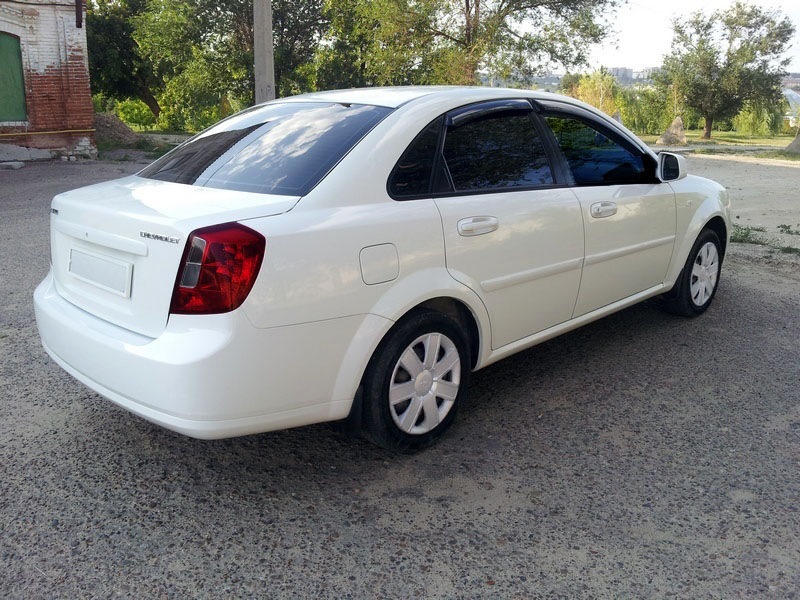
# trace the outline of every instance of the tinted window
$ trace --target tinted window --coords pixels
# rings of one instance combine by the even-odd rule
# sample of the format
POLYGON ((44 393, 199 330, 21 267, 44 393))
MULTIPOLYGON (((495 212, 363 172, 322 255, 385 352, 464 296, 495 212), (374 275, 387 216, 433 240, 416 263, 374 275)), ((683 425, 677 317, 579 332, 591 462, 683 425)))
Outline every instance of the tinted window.
POLYGON ((279 103, 250 109, 223 121, 183 144, 142 171, 139 176, 166 181, 209 187, 251 192, 287 195, 303 195, 309 192, 351 148, 392 109, 382 107, 323 103, 279 103))
POLYGON ((404 153, 393 170, 390 176, 388 185, 390 194, 395 197, 411 197, 429 194, 433 168, 437 150, 439 137, 443 122, 443 116, 433 122, 421 132, 404 153))
POLYGON ((530 112, 512 111, 504 113, 489 113, 483 118, 472 119, 463 124, 447 128, 443 152, 455 191, 468 191, 540 186, 554 183, 552 173, 540 138, 530 112))
POLYGON ((595 185, 645 182, 650 180, 641 155, 632 152, 581 120, 562 116, 547 116, 546 120, 558 142, 571 170, 576 185, 595 185))

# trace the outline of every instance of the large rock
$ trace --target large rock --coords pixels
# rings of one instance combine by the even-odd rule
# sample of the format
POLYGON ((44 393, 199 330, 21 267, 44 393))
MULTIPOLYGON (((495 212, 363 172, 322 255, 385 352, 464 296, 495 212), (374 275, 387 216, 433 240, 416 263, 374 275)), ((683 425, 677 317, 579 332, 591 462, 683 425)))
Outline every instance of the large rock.
POLYGON ((656 145, 663 145, 672 146, 679 145, 687 145, 687 140, 683 123, 682 118, 677 116, 662 136, 657 140, 656 145))
POLYGON ((789 145, 785 150, 786 152, 794 154, 800 154, 800 136, 797 136, 789 145))

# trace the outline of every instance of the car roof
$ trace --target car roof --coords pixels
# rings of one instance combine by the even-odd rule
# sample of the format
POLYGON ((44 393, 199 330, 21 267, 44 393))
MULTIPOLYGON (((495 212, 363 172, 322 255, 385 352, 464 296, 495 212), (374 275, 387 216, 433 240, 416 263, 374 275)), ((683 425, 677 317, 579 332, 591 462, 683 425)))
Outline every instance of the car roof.
POLYGON ((413 104, 423 99, 430 100, 465 104, 487 100, 525 97, 537 100, 548 100, 578 107, 588 110, 608 126, 621 132, 637 147, 655 157, 655 153, 634 134, 621 124, 590 105, 573 98, 554 93, 522 89, 498 88, 475 86, 398 86, 392 87, 357 88, 316 92, 278 99, 277 102, 331 102, 347 104, 360 104, 378 106, 395 109, 408 104, 413 104))
POLYGON ((474 100, 509 97, 508 95, 545 98, 554 97, 550 94, 519 89, 508 89, 472 86, 399 86, 392 87, 358 88, 317 92, 284 98, 280 101, 291 102, 303 102, 316 101, 374 105, 392 108, 396 108, 425 96, 464 98, 474 100))

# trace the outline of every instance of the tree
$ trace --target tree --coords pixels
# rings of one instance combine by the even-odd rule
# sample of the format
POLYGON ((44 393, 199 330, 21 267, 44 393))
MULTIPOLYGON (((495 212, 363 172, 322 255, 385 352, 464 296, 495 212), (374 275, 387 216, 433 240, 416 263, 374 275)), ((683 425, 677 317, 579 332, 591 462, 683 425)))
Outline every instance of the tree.
POLYGON ((315 87, 313 61, 318 44, 329 24, 323 12, 323 0, 273 0, 273 34, 275 50, 275 76, 278 96, 286 96, 311 91, 315 87))
POLYGON ((577 97, 577 89, 584 74, 578 73, 573 73, 567 72, 561 79, 559 85, 559 91, 564 94, 573 97, 577 97))
POLYGON ((355 0, 327 0, 326 8, 332 19, 332 27, 323 47, 322 73, 327 64, 347 58, 344 72, 368 82, 402 81, 412 83, 476 84, 481 74, 496 71, 505 76, 523 80, 532 74, 556 65, 568 67, 585 63, 588 47, 603 38, 606 29, 595 19, 602 11, 615 7, 619 0, 377 0, 370 2, 355 0), (346 57, 335 56, 338 49, 346 49, 346 57))
POLYGON ((698 10, 686 20, 676 19, 673 23, 674 34, 672 53, 665 58, 663 69, 665 79, 678 91, 687 107, 696 111, 704 120, 704 139, 710 139, 714 120, 730 119, 740 112, 746 102, 772 103, 780 100, 780 82, 789 59, 781 59, 794 33, 794 25, 778 11, 767 10, 736 2, 728 10, 712 12, 709 16, 698 10))
POLYGON ((593 106, 611 116, 617 109, 616 97, 619 92, 619 87, 614 76, 604 69, 602 69, 591 74, 582 76, 574 90, 574 97, 593 106))
POLYGON ((330 24, 317 52, 317 87, 324 89, 376 85, 394 85, 436 83, 430 69, 433 38, 427 28, 434 17, 428 11, 430 4, 420 3, 413 11, 407 10, 409 3, 396 0, 326 0, 323 11, 330 24))
POLYGON ((100 92, 110 98, 121 100, 132 97, 142 100, 157 117, 160 112, 160 107, 156 97, 160 87, 160 79, 156 76, 152 64, 139 53, 137 45, 133 38, 133 26, 132 19, 143 12, 147 5, 146 0, 90 0, 87 7, 87 34, 88 57, 91 85, 94 92, 100 92))
MULTIPOLYGON (((253 104, 253 43, 252 0, 90 0, 87 21, 90 75, 93 90, 113 99, 140 98, 161 120, 161 124, 173 128, 199 128, 237 108, 253 104)), ((288 95, 312 90, 314 86, 313 56, 327 24, 322 14, 322 0, 273 0, 276 87, 279 95, 288 95)))
POLYGON ((622 88, 616 97, 617 104, 622 120, 626 127, 639 134, 662 134, 674 119, 668 107, 669 98, 653 85, 640 85, 622 88))

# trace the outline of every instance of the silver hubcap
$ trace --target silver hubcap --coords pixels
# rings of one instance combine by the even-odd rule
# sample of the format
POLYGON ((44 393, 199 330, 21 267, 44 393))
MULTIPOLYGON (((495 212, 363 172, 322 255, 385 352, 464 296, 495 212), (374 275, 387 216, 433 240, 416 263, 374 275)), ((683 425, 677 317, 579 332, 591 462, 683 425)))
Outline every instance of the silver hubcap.
POLYGON ((419 337, 410 344, 401 355, 393 371, 389 392, 390 411, 395 424, 405 433, 415 435, 425 434, 436 428, 452 409, 459 389, 461 367, 459 354, 453 341, 443 334, 437 333, 429 333, 419 337))
POLYGON ((690 292, 692 301, 694 305, 700 307, 705 305, 709 300, 714 292, 717 283, 719 272, 719 257, 716 245, 708 242, 701 247, 695 259, 692 269, 690 285, 690 292))

